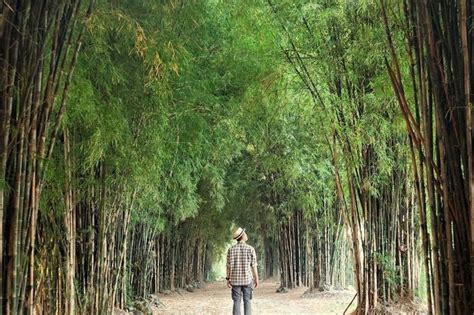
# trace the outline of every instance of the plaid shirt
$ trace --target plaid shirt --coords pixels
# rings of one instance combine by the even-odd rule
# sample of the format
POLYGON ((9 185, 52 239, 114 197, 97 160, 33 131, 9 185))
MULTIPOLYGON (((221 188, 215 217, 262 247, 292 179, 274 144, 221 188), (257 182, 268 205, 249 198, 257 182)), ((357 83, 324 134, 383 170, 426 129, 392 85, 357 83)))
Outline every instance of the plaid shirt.
POLYGON ((238 243, 229 248, 227 255, 227 267, 230 267, 230 283, 235 286, 240 285, 249 285, 252 281, 253 277, 252 276, 251 267, 256 267, 257 263, 255 249, 251 246, 244 243, 238 243))

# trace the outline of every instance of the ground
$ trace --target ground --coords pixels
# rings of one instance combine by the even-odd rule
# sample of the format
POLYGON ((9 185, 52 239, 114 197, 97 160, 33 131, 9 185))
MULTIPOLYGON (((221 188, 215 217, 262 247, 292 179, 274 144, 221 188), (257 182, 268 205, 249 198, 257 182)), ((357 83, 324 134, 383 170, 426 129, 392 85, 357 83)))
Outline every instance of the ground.
MULTIPOLYGON (((303 287, 291 290, 287 293, 276 293, 279 283, 273 280, 266 280, 259 285, 254 291, 252 306, 253 314, 342 314, 354 296, 356 292, 347 290, 341 291, 319 292, 311 295, 311 297, 302 297, 307 288, 303 287)), ((158 308, 160 314, 171 314, 175 315, 180 314, 232 314, 232 301, 230 295, 230 289, 228 289, 223 281, 205 284, 203 288, 197 289, 193 292, 172 293, 168 295, 161 294, 158 296, 163 305, 158 308)), ((354 302, 350 310, 354 310, 356 302, 354 302)))

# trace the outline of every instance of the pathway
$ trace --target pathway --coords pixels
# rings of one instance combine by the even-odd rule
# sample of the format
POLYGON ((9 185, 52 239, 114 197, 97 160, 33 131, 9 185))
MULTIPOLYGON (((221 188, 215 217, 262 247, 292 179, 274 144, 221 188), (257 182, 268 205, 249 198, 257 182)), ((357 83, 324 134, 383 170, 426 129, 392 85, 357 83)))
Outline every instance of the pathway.
MULTIPOLYGON (((342 291, 320 292, 311 295, 311 297, 301 297, 307 288, 299 288, 291 290, 287 293, 277 293, 275 292, 278 287, 278 282, 268 280, 261 283, 259 287, 255 289, 253 298, 252 307, 253 315, 266 314, 342 314, 346 307, 352 299, 355 293, 352 291, 342 291)), ((230 297, 230 289, 227 289, 224 282, 213 282, 215 283, 206 284, 204 288, 195 290, 195 292, 173 293, 169 295, 159 295, 159 299, 164 305, 159 308, 159 314, 227 314, 231 314, 232 308, 232 301, 230 297)))

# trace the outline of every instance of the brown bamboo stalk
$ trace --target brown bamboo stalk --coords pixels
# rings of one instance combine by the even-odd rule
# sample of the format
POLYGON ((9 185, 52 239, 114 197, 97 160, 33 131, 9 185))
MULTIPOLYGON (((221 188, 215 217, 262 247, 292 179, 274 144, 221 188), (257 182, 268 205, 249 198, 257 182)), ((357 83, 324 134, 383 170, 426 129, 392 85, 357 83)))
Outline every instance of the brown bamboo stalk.
POLYGON ((461 39, 463 61, 464 81, 464 99, 466 118, 466 146, 468 170, 468 177, 466 175, 468 191, 468 199, 470 223, 470 253, 471 275, 471 294, 470 298, 471 302, 471 309, 474 309, 474 227, 474 204, 473 200, 474 196, 474 170, 473 147, 472 141, 473 137, 473 124, 472 113, 471 90, 471 63, 469 51, 468 25, 467 21, 468 11, 472 1, 464 0, 459 0, 459 24, 461 39))

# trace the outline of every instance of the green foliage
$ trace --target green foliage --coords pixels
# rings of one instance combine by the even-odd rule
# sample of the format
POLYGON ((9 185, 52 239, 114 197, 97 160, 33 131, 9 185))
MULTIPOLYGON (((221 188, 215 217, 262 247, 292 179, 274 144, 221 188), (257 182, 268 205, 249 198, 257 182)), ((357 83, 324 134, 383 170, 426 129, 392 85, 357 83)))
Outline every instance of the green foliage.
POLYGON ((399 279, 399 275, 396 269, 396 267, 392 257, 388 254, 374 253, 373 258, 377 264, 379 269, 382 271, 384 279, 384 283, 387 284, 390 289, 396 292, 400 283, 399 279))
MULTIPOLYGON (((70 131, 73 141, 74 170, 84 179, 76 185, 85 189, 91 185, 101 185, 102 178, 97 175, 98 169, 104 169, 106 185, 113 190, 120 186, 123 201, 132 200, 132 222, 145 222, 159 231, 169 229, 180 222, 190 219, 194 220, 196 226, 212 226, 216 229, 203 229, 204 237, 212 237, 217 247, 227 238, 233 218, 228 206, 229 192, 228 173, 234 163, 254 147, 260 152, 267 149, 258 143, 264 135, 262 120, 271 119, 272 129, 283 117, 252 116, 253 111, 261 111, 263 103, 269 104, 267 111, 277 110, 268 103, 276 99, 274 84, 282 72, 281 66, 275 67, 277 51, 266 21, 264 8, 251 2, 247 3, 254 8, 254 16, 241 15, 240 5, 223 2, 188 2, 178 5, 174 0, 161 3, 125 1, 113 5, 104 1, 98 3, 95 13, 89 23, 71 91, 64 128, 70 131), (227 216, 229 221, 216 224, 227 216), (257 33, 254 17, 259 21, 257 33)), ((285 171, 287 180, 295 185, 302 174, 301 161, 294 160, 285 171)), ((61 182, 56 180, 64 165, 58 164, 56 172, 53 168, 47 182, 56 185, 57 196, 51 188, 50 197, 61 201, 61 182)), ((265 164, 277 169, 276 163, 285 163, 267 158, 265 164)), ((292 140, 292 147, 297 145, 291 134, 287 134, 281 141, 292 140)), ((241 183, 249 188, 249 183, 245 180, 241 183)), ((62 152, 58 150, 57 155, 60 161, 62 152)))
MULTIPOLYGON (((248 0, 240 1, 139 1, 125 0, 116 2, 100 1, 88 27, 68 102, 64 129, 69 131, 73 142, 74 171, 82 176, 76 186, 84 188, 104 184, 97 170, 105 170, 105 185, 113 192, 122 194, 121 207, 132 207, 132 223, 144 222, 155 230, 167 233, 184 222, 188 228, 185 232, 208 240, 216 258, 228 242, 232 224, 248 227, 251 238, 258 242, 258 235, 270 234, 296 210, 302 210, 307 220, 314 225, 337 226, 332 219, 337 211, 334 169, 329 143, 336 132, 339 167, 352 172, 342 175, 343 184, 365 160, 359 153, 369 146, 376 156, 373 174, 360 183, 375 196, 394 170, 407 163, 403 122, 397 110, 385 72, 383 30, 377 21, 374 1, 275 1, 276 15, 267 4, 248 0), (290 59, 296 58, 291 43, 296 46, 318 90, 321 99, 315 100, 282 51, 289 50, 290 59)), ((46 204, 61 204, 64 182, 62 152, 58 148, 54 154, 55 163, 47 175, 46 204)), ((392 278, 390 266, 381 256, 379 262, 392 278)))

